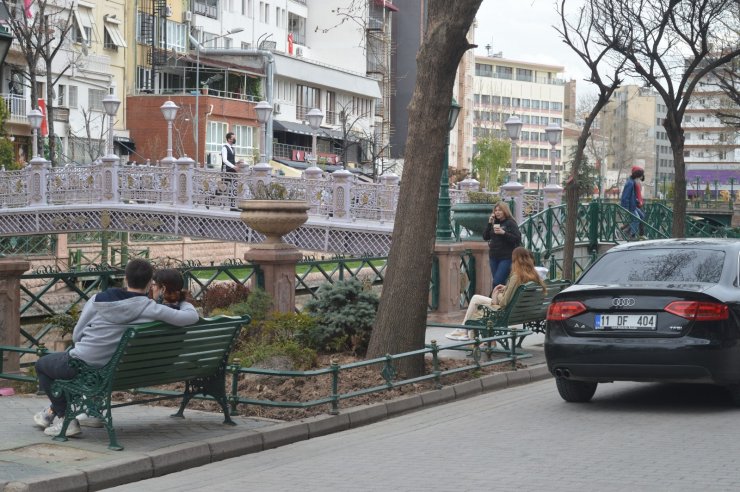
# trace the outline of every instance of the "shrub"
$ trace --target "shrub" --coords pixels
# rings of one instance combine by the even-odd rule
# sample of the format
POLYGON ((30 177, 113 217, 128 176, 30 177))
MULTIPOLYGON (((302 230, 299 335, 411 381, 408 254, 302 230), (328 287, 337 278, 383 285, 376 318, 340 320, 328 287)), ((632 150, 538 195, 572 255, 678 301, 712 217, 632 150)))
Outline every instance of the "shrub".
POLYGON ((316 324, 316 319, 304 313, 287 313, 271 312, 267 318, 261 321, 253 322, 244 330, 240 334, 236 349, 232 357, 240 359, 242 365, 251 366, 276 357, 282 357, 289 360, 293 369, 307 369, 315 366, 317 358, 316 350, 303 346, 300 341, 303 333, 312 331, 316 324))
POLYGON ((205 290, 202 297, 202 304, 203 316, 210 316, 218 314, 224 314, 223 312, 215 313, 214 311, 220 308, 226 308, 230 306, 247 300, 249 295, 249 289, 241 283, 235 282, 223 282, 212 285, 205 290))
POLYGON ((305 309, 308 313, 316 316, 317 323, 316 327, 303 333, 303 339, 308 345, 321 351, 334 352, 349 350, 358 355, 362 355, 366 352, 379 302, 379 298, 372 290, 357 279, 352 279, 322 286, 317 293, 317 297, 306 303, 305 309))
POLYGON ((498 203, 499 199, 498 196, 490 193, 469 191, 467 194, 470 203, 483 204, 493 204, 498 203))
POLYGON ((262 289, 256 288, 249 291, 248 296, 246 300, 224 307, 215 308, 210 312, 210 316, 223 315, 242 316, 246 314, 250 315, 253 324, 266 319, 272 308, 272 298, 262 289))

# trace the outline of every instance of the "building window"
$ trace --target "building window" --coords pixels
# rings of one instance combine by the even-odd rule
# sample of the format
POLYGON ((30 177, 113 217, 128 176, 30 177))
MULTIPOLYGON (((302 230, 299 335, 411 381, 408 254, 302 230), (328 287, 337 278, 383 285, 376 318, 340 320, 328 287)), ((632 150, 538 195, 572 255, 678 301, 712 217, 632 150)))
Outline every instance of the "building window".
POLYGON ((225 136, 227 132, 227 123, 214 121, 209 121, 206 127, 206 142, 205 149, 208 154, 212 153, 216 153, 220 154, 225 140, 225 136))
POLYGON ((255 138, 255 127, 243 125, 234 125, 232 128, 236 138, 236 143, 234 146, 234 151, 237 158, 243 158, 248 162, 254 162, 254 158, 255 150, 259 150, 254 146, 255 138))
POLYGON ((522 99, 521 102, 521 107, 525 109, 531 108, 530 107, 530 100, 528 99, 522 99))
POLYGON ((534 98, 531 102, 531 108, 534 109, 540 109, 540 101, 538 100, 534 100, 534 98))
POLYGON ((92 89, 88 89, 88 109, 96 111, 105 111, 102 103, 103 98, 109 93, 103 89, 94 89, 90 88, 92 89))
POLYGON ((539 149, 539 157, 542 158, 547 158, 548 156, 548 149, 539 149))
POLYGON ((327 124, 332 125, 336 124, 336 93, 333 91, 325 91, 325 109, 326 107, 325 116, 325 120, 327 124))
POLYGON ((298 84, 297 89, 296 119, 301 120, 306 119, 306 113, 311 109, 315 107, 320 109, 320 91, 319 89, 298 84))
POLYGON ((66 86, 62 84, 57 85, 56 103, 58 107, 66 107, 66 86))
POLYGON ((511 106, 511 98, 509 97, 502 97, 501 103, 503 107, 507 108, 511 106))
POLYGON ((563 104, 560 102, 550 102, 550 109, 556 111, 562 111, 563 108, 563 104))
POLYGON ((488 64, 484 64, 476 63, 475 68, 475 76, 492 77, 493 75, 493 66, 488 64))
POLYGON ((501 97, 499 96, 492 96, 491 100, 493 105, 496 106, 500 106, 501 104, 501 97))
POLYGON ((529 69, 525 69, 517 68, 516 76, 516 80, 521 81, 533 82, 533 71, 529 69))
POLYGON ((92 46, 92 12, 90 8, 79 7, 73 11, 74 16, 74 20, 71 31, 71 36, 74 41, 88 46, 92 46))
POLYGON ((511 67, 500 66, 496 66, 495 72, 497 78, 508 79, 510 79, 509 80, 513 78, 513 68, 511 67))
POLYGON ((295 14, 289 11, 288 16, 288 32, 293 35, 293 39, 294 43, 302 45, 306 45, 306 19, 295 14))
POLYGON ((67 101, 69 109, 76 109, 78 106, 78 87, 70 84, 67 88, 67 101))
POLYGON ((114 19, 106 15, 104 18, 104 48, 116 51, 120 48, 126 48, 127 45, 122 34, 119 29, 119 24, 121 23, 118 19, 114 19))

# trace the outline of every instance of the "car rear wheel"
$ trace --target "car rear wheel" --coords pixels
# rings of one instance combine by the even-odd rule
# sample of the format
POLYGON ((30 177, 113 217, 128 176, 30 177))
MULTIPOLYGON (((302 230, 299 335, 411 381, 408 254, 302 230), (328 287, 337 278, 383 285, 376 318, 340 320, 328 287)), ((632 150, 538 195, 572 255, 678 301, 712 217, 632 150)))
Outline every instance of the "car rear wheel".
POLYGON ((576 403, 582 403, 590 401, 596 390, 598 383, 594 382, 575 381, 556 376, 556 383, 558 391, 564 401, 576 403))

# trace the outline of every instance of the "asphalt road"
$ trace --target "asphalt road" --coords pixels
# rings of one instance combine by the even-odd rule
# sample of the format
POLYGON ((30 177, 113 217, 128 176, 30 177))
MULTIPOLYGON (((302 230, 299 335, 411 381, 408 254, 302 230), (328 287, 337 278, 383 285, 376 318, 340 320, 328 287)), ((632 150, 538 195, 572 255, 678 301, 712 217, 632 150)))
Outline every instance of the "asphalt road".
POLYGON ((119 491, 186 491, 239 490, 262 491, 465 491, 469 490, 582 491, 702 491, 740 490, 740 424, 740 410, 733 407, 723 389, 710 386, 623 383, 600 385, 591 404, 571 404, 561 401, 552 379, 434 407, 367 426, 112 489, 119 491))

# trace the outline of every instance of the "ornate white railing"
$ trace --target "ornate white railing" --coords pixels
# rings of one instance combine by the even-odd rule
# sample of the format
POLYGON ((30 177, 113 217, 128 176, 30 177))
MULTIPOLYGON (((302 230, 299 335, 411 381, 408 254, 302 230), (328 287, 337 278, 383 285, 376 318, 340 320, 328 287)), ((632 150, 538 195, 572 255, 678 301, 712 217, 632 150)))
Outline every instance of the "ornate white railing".
POLYGON ((359 182, 349 171, 341 170, 327 174, 316 168, 310 169, 300 178, 273 176, 269 165, 243 166, 238 173, 226 173, 194 167, 194 160, 184 157, 170 164, 148 165, 136 165, 120 164, 118 157, 111 156, 91 165, 50 168, 48 161, 38 158, 19 171, 0 171, 0 208, 47 207, 86 204, 154 205, 181 209, 235 209, 241 200, 254 198, 253 191, 259 186, 268 186, 273 182, 283 185, 292 198, 308 200, 312 207, 308 215, 346 222, 361 220, 393 222, 399 189, 396 175, 385 176, 379 184, 359 182))

